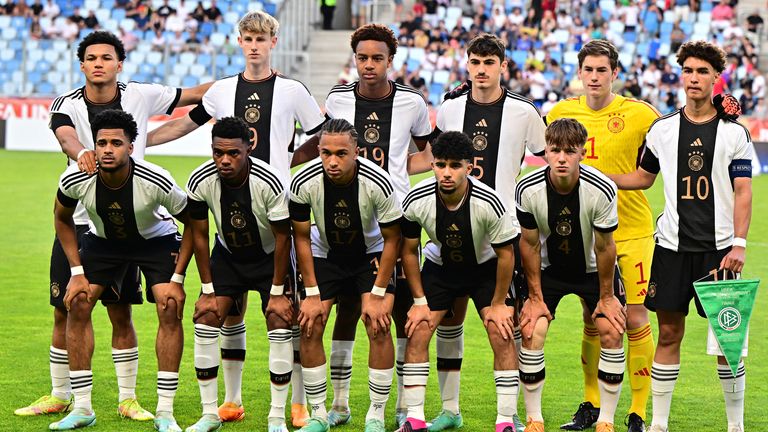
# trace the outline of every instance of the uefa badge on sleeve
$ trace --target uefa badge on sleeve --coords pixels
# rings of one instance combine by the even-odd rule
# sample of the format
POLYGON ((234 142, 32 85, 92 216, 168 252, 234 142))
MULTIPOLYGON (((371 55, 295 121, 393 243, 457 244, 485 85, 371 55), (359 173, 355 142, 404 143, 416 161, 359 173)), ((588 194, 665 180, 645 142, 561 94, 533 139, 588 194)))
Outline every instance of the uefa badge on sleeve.
POLYGON ((747 333, 748 324, 750 319, 760 281, 755 279, 732 279, 718 280, 717 273, 713 273, 716 281, 698 282, 693 284, 699 299, 703 307, 721 350, 735 377, 747 333))

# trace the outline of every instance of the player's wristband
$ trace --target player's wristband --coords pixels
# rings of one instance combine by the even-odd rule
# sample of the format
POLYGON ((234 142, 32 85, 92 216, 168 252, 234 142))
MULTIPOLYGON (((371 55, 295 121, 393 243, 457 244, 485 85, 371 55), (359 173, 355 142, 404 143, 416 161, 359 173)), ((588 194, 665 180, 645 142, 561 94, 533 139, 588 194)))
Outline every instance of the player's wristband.
POLYGON ((71 276, 84 275, 84 269, 82 265, 78 266, 72 267, 70 269, 71 276))
POLYGON ((270 295, 275 296, 279 296, 284 294, 284 284, 280 285, 274 285, 274 283, 271 287, 270 291, 270 295))
POLYGON ((746 248, 747 242, 745 238, 736 237, 733 239, 732 246, 735 247, 739 247, 746 248))
POLYGON ((413 299, 413 302, 415 306, 420 306, 429 305, 425 296, 421 296, 423 297, 418 297, 413 299))
POLYGON ((214 290, 213 283, 211 282, 209 283, 202 283, 201 285, 202 293, 206 295, 213 294, 214 294, 214 290))
POLYGON ((180 283, 178 284, 183 284, 185 277, 184 275, 178 273, 174 273, 171 278, 171 282, 180 283))
POLYGON ((305 287, 305 294, 307 297, 316 295, 320 295, 319 287, 317 286, 309 286, 305 287))
POLYGON ((374 285, 371 291, 371 294, 382 297, 385 296, 386 292, 386 288, 379 287, 375 285, 374 285))
POLYGON ((76 160, 80 160, 78 159, 85 153, 89 151, 90 150, 86 148, 82 148, 77 155, 76 160))

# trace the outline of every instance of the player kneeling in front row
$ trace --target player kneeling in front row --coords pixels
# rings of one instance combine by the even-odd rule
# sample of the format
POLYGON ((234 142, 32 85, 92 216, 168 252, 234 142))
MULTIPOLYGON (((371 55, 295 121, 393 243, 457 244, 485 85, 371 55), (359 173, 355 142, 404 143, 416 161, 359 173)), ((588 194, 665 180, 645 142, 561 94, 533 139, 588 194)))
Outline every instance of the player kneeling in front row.
POLYGON ((522 230, 520 249, 530 296, 522 308, 523 345, 520 355, 520 378, 522 382, 528 420, 525 432, 544 432, 541 402, 545 375, 544 344, 549 324, 560 301, 566 294, 575 294, 582 298, 592 314, 601 338, 601 351, 598 371, 601 405, 596 432, 614 432, 614 416, 621 390, 626 360, 622 344, 626 323, 623 288, 616 270, 616 250, 612 233, 618 226, 616 186, 596 169, 580 164, 585 154, 586 130, 577 120, 568 118, 555 120, 545 132, 547 166, 530 173, 519 181, 516 191, 517 214, 522 230))
POLYGON ((357 133, 352 124, 342 119, 333 119, 325 123, 320 133, 319 152, 320 158, 310 162, 293 176, 290 189, 290 214, 293 226, 296 253, 305 288, 306 298, 302 301, 299 318, 302 331, 301 357, 305 389, 313 414, 301 432, 323 432, 329 430, 326 408, 326 360, 323 345, 323 333, 329 312, 338 295, 361 295, 362 308, 361 317, 366 327, 370 343, 369 362, 369 384, 371 404, 366 419, 365 432, 384 432, 384 414, 391 387, 394 362, 394 349, 390 328, 390 317, 394 300, 393 276, 400 237, 400 220, 402 216, 389 175, 374 163, 358 156, 357 133), (310 213, 314 213, 315 227, 310 226, 310 213))
POLYGON ((285 189, 276 170, 263 161, 249 156, 250 144, 248 127, 243 120, 235 117, 224 117, 212 127, 213 160, 203 164, 191 174, 187 187, 196 261, 204 288, 195 306, 195 363, 204 414, 196 424, 187 428, 187 432, 205 432, 218 430, 222 423, 217 411, 217 383, 221 326, 230 312, 239 315, 244 292, 258 290, 262 299, 262 310, 266 315, 269 344, 269 366, 272 396, 268 425, 269 432, 287 432, 285 421, 285 407, 292 369, 293 356, 291 322, 292 303, 283 293, 289 264, 290 244, 290 224, 285 189), (209 208, 213 214, 217 229, 216 243, 209 258, 208 221, 209 208))
POLYGON ((408 314, 406 329, 408 336, 404 368, 404 397, 408 411, 406 421, 398 432, 427 432, 424 411, 425 391, 429 373, 428 349, 430 340, 437 325, 448 314, 456 298, 471 296, 485 325, 494 355, 494 373, 497 395, 497 414, 495 431, 500 432, 515 432, 518 420, 516 409, 519 384, 516 353, 513 336, 513 308, 506 306, 505 299, 511 282, 514 263, 513 240, 518 234, 513 218, 507 211, 498 195, 489 187, 471 177, 472 143, 464 133, 452 131, 443 133, 432 146, 434 178, 424 180, 414 187, 404 200, 403 245, 401 255, 407 279, 414 297, 414 304, 408 314), (420 272, 418 250, 423 227, 431 240, 424 249, 425 263, 420 272))
POLYGON ((158 361, 157 389, 158 399, 155 427, 159 431, 181 432, 173 416, 173 401, 178 384, 178 372, 183 346, 183 331, 180 319, 183 311, 185 295, 180 278, 191 258, 191 246, 186 240, 181 248, 177 227, 173 221, 163 216, 163 207, 181 221, 186 221, 187 196, 176 184, 168 172, 158 166, 130 157, 138 128, 131 115, 119 110, 105 110, 91 121, 99 170, 94 174, 81 173, 76 165, 71 165, 61 177, 55 208, 55 229, 72 269, 65 300, 68 311, 67 340, 72 387, 75 398, 73 411, 65 418, 50 425, 50 430, 65 430, 94 425, 96 418, 91 403, 93 375, 91 369, 94 341, 91 316, 95 303, 108 285, 121 290, 120 282, 131 264, 139 265, 147 281, 149 300, 156 303, 159 324, 156 342, 158 361), (83 204, 92 222, 91 231, 84 235, 78 252, 73 214, 78 201, 83 204))

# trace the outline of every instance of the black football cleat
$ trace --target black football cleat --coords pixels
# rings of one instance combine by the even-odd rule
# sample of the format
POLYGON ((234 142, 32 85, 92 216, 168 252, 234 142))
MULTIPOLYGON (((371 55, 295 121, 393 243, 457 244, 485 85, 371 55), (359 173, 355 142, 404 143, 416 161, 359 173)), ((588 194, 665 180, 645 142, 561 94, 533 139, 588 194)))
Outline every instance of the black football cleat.
POLYGON ((628 427, 627 432, 645 432, 645 424, 642 418, 638 414, 634 413, 630 413, 625 421, 625 425, 628 427))
POLYGON ((599 414, 599 408, 594 407, 591 402, 582 402, 573 417, 571 422, 561 425, 560 428, 564 430, 581 431, 594 426, 597 421, 599 414))

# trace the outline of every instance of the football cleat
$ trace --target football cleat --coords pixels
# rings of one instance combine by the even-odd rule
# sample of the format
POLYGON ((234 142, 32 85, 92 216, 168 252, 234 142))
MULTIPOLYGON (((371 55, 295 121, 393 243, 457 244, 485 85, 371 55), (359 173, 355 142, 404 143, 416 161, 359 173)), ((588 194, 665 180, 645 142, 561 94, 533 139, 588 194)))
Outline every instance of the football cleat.
POLYGON ((15 410, 14 414, 18 416, 35 416, 39 415, 65 413, 71 409, 73 401, 72 396, 68 399, 61 399, 52 395, 46 395, 41 397, 29 405, 15 410))
POLYGON ((120 402, 117 410, 119 415, 123 418, 127 418, 138 421, 146 421, 154 419, 154 415, 141 407, 136 398, 129 398, 120 402))
POLYGON ((284 418, 274 417, 268 417, 268 432, 289 432, 286 425, 284 418))
POLYGON ((645 432, 645 424, 642 418, 638 414, 634 413, 630 413, 625 421, 625 425, 628 427, 627 432, 645 432))
POLYGON ((398 428, 399 428, 403 426, 407 419, 407 410, 405 409, 398 408, 397 410, 396 408, 395 419, 396 423, 398 428))
POLYGON ((576 412, 573 416, 571 422, 561 425, 559 429, 580 431, 593 426, 596 422, 599 415, 599 408, 594 407, 591 402, 582 402, 579 406, 576 412))
POLYGON ((196 423, 189 427, 185 429, 185 432, 215 432, 221 430, 222 422, 218 416, 213 414, 204 414, 196 423))
POLYGON ((291 406, 291 412, 292 426, 300 428, 305 426, 307 422, 310 417, 306 405, 304 404, 293 403, 291 406))
POLYGON ((160 411, 156 413, 154 421, 154 426, 156 431, 163 432, 182 432, 182 431, 171 412, 164 411, 160 411))
POLYGON ((613 423, 605 422, 600 422, 596 424, 596 427, 595 432, 615 432, 614 426, 613 423))
POLYGON ((526 425, 525 425, 517 414, 513 414, 513 423, 515 430, 515 432, 524 432, 526 425))
POLYGON ((349 422, 351 418, 351 413, 348 409, 345 411, 336 408, 332 408, 328 413, 327 420, 331 427, 337 426, 345 424, 349 422))
POLYGON ((668 429, 663 427, 659 425, 654 425, 652 424, 647 430, 647 432, 668 432, 668 429))
POLYGON ((365 432, 386 432, 385 426, 383 421, 376 419, 371 419, 366 421, 365 426, 365 432))
POLYGON ((528 422, 524 430, 526 432, 545 432, 544 426, 543 422, 535 421, 528 419, 528 422))
POLYGON ((446 410, 442 410, 440 414, 431 422, 427 429, 430 432, 434 432, 451 429, 457 428, 461 428, 463 425, 463 419, 460 413, 456 414, 446 410))
POLYGON ((218 415, 222 422, 231 422, 240 421, 245 417, 244 408, 242 405, 238 405, 233 402, 224 402, 218 409, 218 415))
MULTIPOLYGON (((411 424, 412 419, 407 419, 402 426, 395 431, 396 432, 427 432, 427 428, 426 427, 420 428, 413 428, 415 427, 411 424)), ((421 424, 426 424, 423 422, 421 422, 421 424)))
POLYGON ((330 428, 329 424, 326 420, 319 417, 310 417, 307 421, 305 426, 300 429, 299 432, 328 432, 330 428))
POLYGON ((728 426, 728 432, 743 432, 744 430, 743 425, 739 424, 732 424, 728 426))
POLYGON ((68 415, 61 420, 50 424, 49 429, 54 431, 69 430, 86 427, 93 426, 96 424, 96 417, 94 412, 81 408, 75 408, 68 415))

